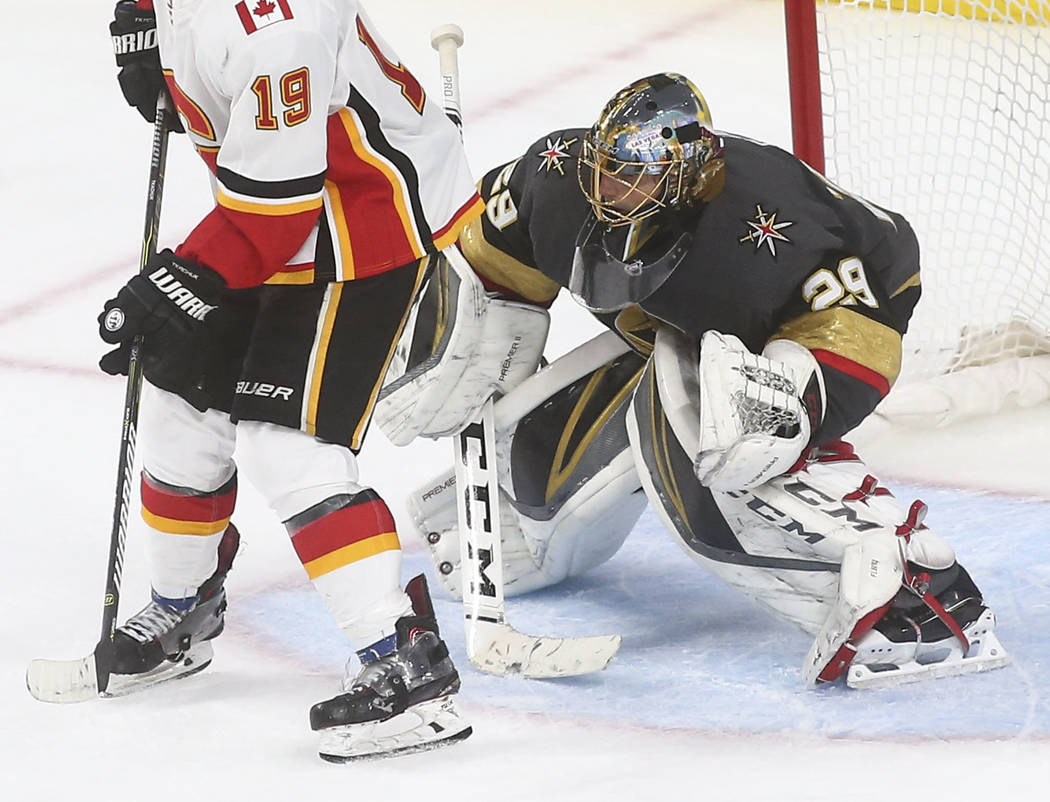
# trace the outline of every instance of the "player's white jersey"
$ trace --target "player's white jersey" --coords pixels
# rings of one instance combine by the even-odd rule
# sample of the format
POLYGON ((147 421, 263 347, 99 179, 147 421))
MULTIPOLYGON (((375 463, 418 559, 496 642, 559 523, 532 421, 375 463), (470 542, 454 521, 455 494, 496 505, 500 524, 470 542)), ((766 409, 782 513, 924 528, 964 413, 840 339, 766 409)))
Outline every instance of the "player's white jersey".
POLYGON ((250 286, 264 281, 290 283, 355 279, 389 270, 449 244, 482 209, 456 128, 384 41, 356 0, 158 0, 156 9, 161 61, 187 134, 216 176, 216 207, 178 251, 221 272, 232 286, 250 286))

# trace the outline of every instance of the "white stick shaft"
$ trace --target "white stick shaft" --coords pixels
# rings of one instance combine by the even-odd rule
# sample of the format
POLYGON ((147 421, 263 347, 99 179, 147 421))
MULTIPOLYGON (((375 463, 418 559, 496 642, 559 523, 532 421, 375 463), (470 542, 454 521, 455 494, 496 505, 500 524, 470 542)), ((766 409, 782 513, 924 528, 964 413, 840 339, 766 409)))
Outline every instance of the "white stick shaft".
POLYGON ((446 114, 458 127, 462 128, 462 118, 460 96, 458 61, 458 47, 462 45, 464 40, 462 30, 453 23, 433 30, 431 36, 432 45, 439 55, 439 65, 441 77, 443 106, 446 114))
POLYGON ((485 403, 480 415, 456 437, 456 489, 459 496, 458 510, 461 535, 461 560, 464 598, 468 635, 467 652, 472 656, 476 650, 471 638, 478 632, 472 622, 502 623, 504 612, 502 544, 500 526, 500 507, 491 400, 485 403))

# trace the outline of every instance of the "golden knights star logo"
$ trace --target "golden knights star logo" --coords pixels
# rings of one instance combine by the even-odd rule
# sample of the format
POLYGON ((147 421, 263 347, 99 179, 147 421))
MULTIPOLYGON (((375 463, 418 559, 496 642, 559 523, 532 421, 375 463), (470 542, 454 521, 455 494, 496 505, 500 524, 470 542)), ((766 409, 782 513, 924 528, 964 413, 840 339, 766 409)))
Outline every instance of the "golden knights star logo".
POLYGON ((760 205, 756 203, 756 216, 754 220, 745 220, 749 230, 737 240, 741 243, 754 242, 756 254, 763 245, 767 246, 771 256, 775 259, 777 255, 776 250, 776 242, 792 243, 790 239, 779 231, 794 224, 790 221, 777 222, 778 210, 771 213, 765 212, 760 205))
POLYGON ((567 149, 578 140, 574 138, 563 142, 560 136, 553 141, 548 137, 546 141, 546 149, 538 154, 541 163, 537 169, 537 173, 545 169, 548 173, 554 168, 560 175, 564 175, 562 161, 570 156, 567 149))

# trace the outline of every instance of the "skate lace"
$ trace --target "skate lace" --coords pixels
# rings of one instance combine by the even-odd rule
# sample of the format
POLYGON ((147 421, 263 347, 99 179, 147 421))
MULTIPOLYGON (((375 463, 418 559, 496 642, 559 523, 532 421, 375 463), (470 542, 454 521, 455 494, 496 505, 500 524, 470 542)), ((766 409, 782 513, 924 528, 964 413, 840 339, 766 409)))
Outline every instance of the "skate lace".
POLYGON ((360 688, 371 688, 382 696, 389 693, 390 677, 396 674, 405 675, 404 669, 395 652, 365 665, 356 676, 351 679, 348 672, 342 683, 344 691, 351 692, 360 688))
POLYGON ((182 621, 183 615, 155 602, 151 602, 142 610, 131 618, 118 629, 140 642, 145 643, 175 628, 182 621))

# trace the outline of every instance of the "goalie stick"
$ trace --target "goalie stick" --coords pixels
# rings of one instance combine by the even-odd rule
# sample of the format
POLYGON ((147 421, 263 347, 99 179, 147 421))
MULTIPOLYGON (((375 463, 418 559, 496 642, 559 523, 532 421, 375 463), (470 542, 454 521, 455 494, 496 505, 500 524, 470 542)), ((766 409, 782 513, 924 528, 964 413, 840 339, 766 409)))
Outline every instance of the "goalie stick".
MULTIPOLYGON (((568 638, 533 636, 521 633, 506 621, 504 609, 502 551, 493 412, 493 403, 490 397, 474 420, 454 438, 457 509, 460 531, 463 598, 467 654, 472 664, 481 670, 498 675, 517 673, 529 678, 548 678, 580 675, 604 669, 619 650, 621 639, 619 635, 568 638)), ((445 25, 431 31, 432 46, 438 51, 445 113, 462 131, 457 55, 457 48, 463 44, 463 32, 457 25, 445 25)), ((449 258, 460 258, 452 245, 449 258)))
MULTIPOLYGON (((142 383, 142 367, 139 357, 142 337, 136 335, 130 347, 114 507, 102 618, 101 637, 93 653, 81 659, 69 660, 34 659, 27 666, 26 681, 29 692, 38 700, 48 702, 80 702, 103 695, 109 686, 112 657, 112 642, 118 609, 128 517, 131 503, 136 434, 142 383)), ((152 147, 144 230, 140 258, 140 272, 144 270, 149 260, 156 252, 168 138, 170 130, 167 94, 162 91, 158 97, 152 147)), ((202 661, 186 667, 185 673, 203 668, 208 662, 202 661)))

